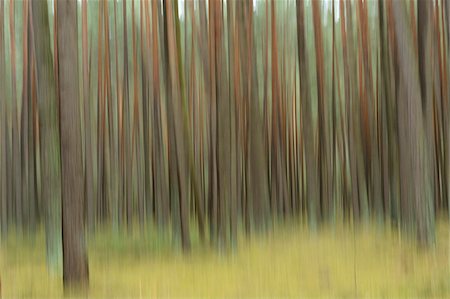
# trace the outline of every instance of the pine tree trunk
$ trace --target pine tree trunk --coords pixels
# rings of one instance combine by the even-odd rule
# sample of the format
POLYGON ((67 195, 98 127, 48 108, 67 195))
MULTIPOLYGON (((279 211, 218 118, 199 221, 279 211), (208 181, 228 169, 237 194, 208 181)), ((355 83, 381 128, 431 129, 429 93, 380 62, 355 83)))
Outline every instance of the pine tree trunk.
POLYGON ((400 164, 402 192, 403 199, 413 212, 411 216, 413 219, 418 242, 422 245, 430 245, 434 239, 434 212, 431 194, 431 178, 429 168, 426 125, 422 109, 422 104, 420 88, 419 69, 416 63, 411 63, 415 58, 413 42, 411 34, 407 28, 406 15, 406 10, 403 2, 392 1, 395 20, 395 27, 397 42, 398 52, 403 54, 399 56, 400 78, 400 84, 404 93, 404 97, 399 97, 399 136, 405 136, 400 138, 400 147, 401 153, 400 164))
POLYGON ((63 279, 65 288, 72 285, 84 285, 88 283, 88 268, 84 229, 83 205, 84 199, 84 183, 82 158, 81 121, 79 108, 78 61, 77 0, 62 1, 57 6, 59 18, 57 24, 58 38, 59 68, 58 72, 59 78, 59 87, 61 122, 60 121, 62 176, 62 214, 63 226, 62 230, 63 242, 63 279))
MULTIPOLYGON (((1 111, 0 113, 1 117, 0 128, 0 195, 0 208, 1 212, 0 231, 2 238, 6 236, 7 230, 7 181, 7 145, 8 147, 7 138, 7 108, 6 91, 4 94, 5 98, 1 102, 0 107, 1 111)), ((6 76, 5 67, 5 55, 4 28, 4 0, 0 0, 0 90, 6 90, 5 81, 6 76)))
POLYGON ((319 205, 320 195, 319 185, 317 151, 315 147, 315 137, 312 110, 312 99, 310 95, 308 69, 309 69, 306 49, 304 4, 304 0, 297 0, 296 4, 297 14, 297 33, 300 85, 300 94, 302 106, 301 108, 302 118, 302 133, 304 141, 306 166, 306 194, 308 209, 309 223, 311 227, 315 227, 319 216, 319 205))
POLYGON ((59 118, 56 91, 55 77, 53 71, 49 23, 47 1, 32 1, 32 5, 33 25, 36 56, 38 89, 38 99, 41 153, 42 193, 42 199, 44 203, 45 214, 44 212, 47 255, 47 263, 50 269, 54 271, 60 267, 62 255, 61 228, 61 180, 59 124, 59 118))

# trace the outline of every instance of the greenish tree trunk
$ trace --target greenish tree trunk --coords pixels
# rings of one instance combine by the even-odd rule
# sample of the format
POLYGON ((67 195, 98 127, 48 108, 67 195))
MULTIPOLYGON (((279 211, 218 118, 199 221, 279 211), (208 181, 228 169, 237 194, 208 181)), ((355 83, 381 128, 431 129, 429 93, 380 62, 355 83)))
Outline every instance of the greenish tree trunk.
POLYGON ((60 153, 59 122, 58 106, 57 102, 55 78, 53 70, 51 48, 49 23, 47 1, 32 1, 32 10, 34 35, 37 70, 37 80, 39 119, 40 132, 42 188, 41 189, 44 206, 44 223, 46 239, 47 265, 51 271, 60 271, 62 259, 61 202, 61 176, 60 153))
POLYGON ((320 197, 317 156, 314 141, 314 128, 312 112, 312 101, 309 88, 308 61, 306 49, 305 26, 304 0, 296 0, 297 22, 297 35, 298 49, 300 93, 301 100, 302 126, 303 132, 302 132, 305 150, 306 170, 306 191, 308 210, 309 225, 313 228, 316 226, 317 219, 319 215, 319 203, 320 197))
POLYGON ((6 79, 5 64, 5 49, 4 26, 4 0, 0 0, 0 90, 4 91, 4 98, 1 102, 0 106, 2 119, 0 123, 0 194, 0 205, 1 213, 0 230, 2 238, 6 236, 7 228, 7 157, 7 105, 5 83, 6 79))

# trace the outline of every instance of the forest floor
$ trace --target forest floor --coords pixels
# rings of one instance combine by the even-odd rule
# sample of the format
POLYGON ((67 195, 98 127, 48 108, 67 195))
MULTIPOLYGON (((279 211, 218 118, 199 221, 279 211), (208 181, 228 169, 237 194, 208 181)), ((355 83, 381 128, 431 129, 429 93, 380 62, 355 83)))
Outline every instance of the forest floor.
MULTIPOLYGON (((431 249, 418 249, 414 243, 394 230, 375 224, 361 225, 355 230, 348 225, 338 225, 334 228, 321 228, 314 234, 301 225, 286 225, 276 228, 264 236, 255 236, 250 239, 239 238, 239 245, 234 252, 220 253, 216 250, 202 246, 194 239, 191 254, 184 255, 171 244, 170 237, 163 238, 151 233, 113 234, 109 232, 100 232, 89 238, 90 285, 88 295, 95 298, 124 297, 184 297, 207 298, 294 297, 337 297, 341 298, 382 297, 450 297, 449 231, 448 222, 440 221, 437 227, 436 246, 431 249)), ((3 298, 40 297, 50 298, 63 296, 61 275, 48 274, 45 261, 45 240, 42 232, 32 239, 28 237, 18 237, 13 233, 0 248, 0 271, 3 298)))

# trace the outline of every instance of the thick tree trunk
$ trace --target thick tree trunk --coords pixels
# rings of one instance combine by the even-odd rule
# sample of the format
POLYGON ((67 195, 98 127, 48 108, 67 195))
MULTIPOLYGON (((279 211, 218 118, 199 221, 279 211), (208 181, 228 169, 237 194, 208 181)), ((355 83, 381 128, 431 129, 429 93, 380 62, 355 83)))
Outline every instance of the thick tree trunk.
POLYGON ((185 104, 182 76, 182 70, 180 66, 181 60, 179 29, 178 19, 178 14, 173 12, 171 2, 165 1, 166 38, 168 53, 168 64, 167 76, 170 81, 167 92, 171 88, 173 88, 172 95, 168 97, 168 111, 171 110, 172 118, 168 117, 169 125, 172 120, 172 130, 169 131, 171 142, 169 145, 170 150, 169 152, 171 164, 170 170, 171 176, 171 185, 176 179, 178 182, 178 192, 177 196, 174 203, 178 205, 178 209, 174 212, 174 217, 179 216, 179 220, 181 232, 181 239, 183 250, 188 252, 190 249, 189 216, 187 190, 188 182, 187 156, 186 135, 183 126, 187 124, 183 120, 183 113, 187 113, 187 111, 182 111, 181 106, 185 104))
POLYGON ((403 186, 401 195, 413 211, 414 223, 418 242, 423 245, 430 245, 434 239, 434 212, 431 194, 431 178, 429 168, 429 161, 426 132, 426 127, 421 98, 419 72, 419 68, 416 63, 411 63, 415 58, 413 42, 411 34, 407 28, 407 23, 406 10, 403 2, 397 1, 393 1, 393 8, 395 19, 395 26, 398 50, 403 55, 399 55, 400 77, 400 83, 404 93, 404 97, 399 97, 399 129, 400 141, 401 156, 400 160, 401 170, 401 185, 403 186))
POLYGON ((77 0, 61 1, 57 7, 59 16, 57 26, 58 36, 59 68, 58 72, 59 80, 60 111, 61 115, 60 125, 61 141, 62 183, 62 214, 63 226, 62 230, 63 242, 63 279, 65 288, 72 285, 84 285, 88 283, 88 266, 84 230, 83 204, 84 200, 84 183, 82 158, 81 121, 79 108, 78 67, 77 0))
POLYGON ((81 148, 81 128, 79 108, 78 82, 77 43, 77 5, 76 1, 61 2, 57 7, 59 16, 57 26, 59 55, 60 59, 59 68, 60 88, 59 93, 61 101, 61 149, 63 192, 63 277, 66 286, 72 283, 87 283, 88 276, 87 265, 87 259, 84 238, 84 227, 83 210, 84 188, 81 148))

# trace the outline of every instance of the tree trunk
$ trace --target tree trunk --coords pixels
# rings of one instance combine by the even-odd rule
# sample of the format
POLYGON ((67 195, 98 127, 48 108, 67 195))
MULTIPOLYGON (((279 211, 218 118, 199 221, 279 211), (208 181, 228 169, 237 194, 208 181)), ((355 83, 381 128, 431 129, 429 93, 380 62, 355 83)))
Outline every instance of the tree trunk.
MULTIPOLYGON (((183 113, 187 113, 187 111, 182 111, 181 105, 185 105, 182 76, 180 43, 178 14, 173 12, 171 2, 165 1, 166 38, 167 43, 169 68, 167 71, 170 82, 168 85, 169 89, 173 88, 172 96, 168 96, 168 110, 171 110, 172 118, 168 118, 169 124, 173 120, 172 129, 168 131, 172 142, 168 145, 170 149, 169 154, 170 160, 175 160, 170 168, 171 176, 171 184, 173 184, 174 180, 178 180, 178 202, 174 202, 178 207, 178 214, 175 210, 174 218, 179 215, 181 234, 181 240, 183 251, 190 251, 189 215, 187 191, 188 182, 187 161, 186 154, 188 150, 186 146, 186 134, 184 134, 183 125, 187 125, 183 120, 183 113)), ((177 13, 177 1, 175 4, 175 10, 177 13)))
POLYGON ((231 194, 231 117, 231 111, 230 98, 228 95, 227 85, 228 85, 225 65, 226 61, 224 45, 224 29, 222 15, 222 1, 218 0, 214 5, 215 10, 214 25, 214 35, 216 40, 215 47, 216 52, 215 57, 216 70, 215 77, 217 89, 217 107, 220 112, 217 119, 218 133, 218 169, 221 169, 218 173, 219 183, 219 213, 218 234, 220 245, 224 245, 226 237, 226 203, 230 200, 231 194))
POLYGON ((329 165, 327 157, 328 150, 327 139, 327 122, 325 106, 325 85, 323 47, 321 16, 319 4, 317 1, 313 1, 312 4, 314 25, 314 29, 316 56, 316 70, 318 102, 318 128, 319 144, 318 148, 319 156, 320 182, 320 218, 324 217, 328 212, 328 205, 330 200, 329 185, 329 165))
POLYGON ((392 2, 395 19, 395 28, 397 40, 398 52, 403 54, 399 55, 400 77, 400 83, 405 95, 404 97, 399 97, 399 135, 404 137, 400 139, 401 159, 400 157, 401 171, 401 185, 403 186, 401 195, 410 207, 412 207, 417 239, 421 245, 430 245, 434 239, 434 212, 431 194, 431 179, 429 171, 429 161, 426 132, 426 126, 422 108, 422 104, 420 88, 419 69, 416 63, 411 63, 415 58, 413 42, 411 33, 407 28, 407 23, 406 10, 403 2, 397 1, 392 2))
POLYGON ((152 141, 153 148, 152 150, 154 163, 153 164, 155 204, 156 216, 159 225, 163 226, 167 224, 169 210, 168 205, 168 195, 169 193, 166 172, 166 165, 164 161, 164 148, 162 126, 162 111, 160 87, 159 61, 158 48, 158 13, 156 1, 152 1, 152 39, 153 73, 153 143, 152 141))
MULTIPOLYGON (((1 212, 0 231, 2 238, 6 236, 7 230, 7 164, 7 148, 8 144, 7 140, 7 107, 6 92, 4 94, 5 98, 1 102, 1 107, 0 105, 2 119, 0 123, 0 194, 0 208, 1 212)), ((4 0, 0 0, 0 90, 6 91, 6 87, 5 81, 6 77, 5 66, 5 52, 4 29, 4 0)))
POLYGON ((297 33, 299 68, 300 94, 302 106, 301 108, 302 118, 302 126, 304 139, 306 166, 306 182, 309 223, 313 229, 316 225, 317 219, 319 216, 319 204, 320 196, 318 172, 317 152, 315 146, 315 137, 312 112, 312 101, 309 88, 308 61, 306 49, 304 4, 304 0, 297 0, 296 4, 297 16, 297 33))
POLYGON ((50 269, 54 271, 60 267, 62 254, 61 229, 61 180, 59 124, 59 118, 56 92, 55 77, 53 72, 48 12, 47 1, 32 1, 32 10, 35 47, 37 69, 39 120, 40 131, 42 187, 42 197, 45 207, 45 226, 47 257, 47 262, 50 269))
POLYGON ((61 102, 60 107, 61 118, 60 122, 62 175, 62 212, 63 226, 62 230, 63 242, 63 279, 65 288, 74 284, 84 285, 88 283, 88 266, 84 231, 83 204, 84 198, 84 185, 81 144, 81 123, 79 107, 78 65, 77 0, 61 1, 57 7, 59 16, 57 26, 58 35, 59 69, 59 94, 61 102))
MULTIPOLYGON (((87 23, 88 19, 87 6, 87 0, 83 0, 82 5, 82 55, 83 77, 83 88, 84 110, 84 115, 85 161, 85 198, 88 208, 93 201, 94 194, 93 183, 93 164, 91 128, 91 110, 89 94, 90 95, 88 60, 88 30, 87 23)), ((93 217, 87 217, 89 230, 93 228, 93 217)), ((89 209, 88 213, 94 212, 89 209)))

